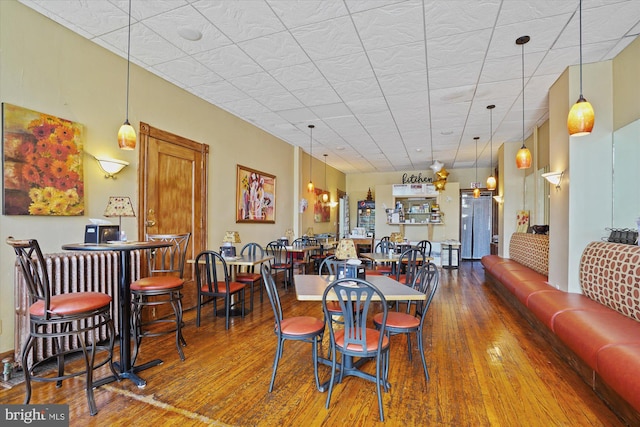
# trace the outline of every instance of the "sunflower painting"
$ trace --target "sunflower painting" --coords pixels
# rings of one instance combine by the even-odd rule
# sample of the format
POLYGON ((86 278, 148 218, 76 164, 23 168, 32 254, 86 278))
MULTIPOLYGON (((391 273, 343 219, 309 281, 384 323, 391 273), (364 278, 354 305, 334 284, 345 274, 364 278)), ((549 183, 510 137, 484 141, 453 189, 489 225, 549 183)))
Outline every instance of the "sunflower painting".
POLYGON ((82 125, 70 121, 9 104, 3 102, 3 184, 4 196, 3 215, 46 215, 61 216, 84 215, 84 194, 82 154, 84 137, 82 125))

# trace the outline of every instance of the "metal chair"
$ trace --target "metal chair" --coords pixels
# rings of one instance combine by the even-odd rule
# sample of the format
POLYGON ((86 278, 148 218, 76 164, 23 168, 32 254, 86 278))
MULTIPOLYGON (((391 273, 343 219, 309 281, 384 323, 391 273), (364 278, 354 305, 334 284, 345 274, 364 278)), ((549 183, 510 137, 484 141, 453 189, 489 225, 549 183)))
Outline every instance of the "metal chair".
POLYGON ((270 241, 265 248, 267 254, 274 257, 270 262, 271 271, 277 274, 279 270, 284 271, 284 284, 286 289, 288 284, 292 283, 292 278, 293 272, 292 265, 288 257, 289 255, 284 244, 279 241, 270 241))
MULTIPOLYGON (((250 311, 253 310, 254 288, 255 282, 262 282, 262 277, 260 273, 255 273, 255 266, 248 266, 245 271, 241 271, 236 274, 236 281, 240 283, 249 284, 250 286, 250 311)), ((246 243, 240 251, 241 256, 260 257, 264 257, 264 249, 257 243, 246 243)), ((260 285, 260 302, 263 303, 263 287, 260 285)))
POLYGON ((217 298, 223 298, 225 310, 225 328, 229 330, 231 308, 240 303, 241 305, 241 316, 244 317, 244 313, 245 291, 246 285, 242 283, 230 281, 227 266, 225 260, 219 253, 212 251, 204 251, 197 255, 195 262, 196 270, 197 298, 197 305, 196 326, 200 327, 201 307, 209 302, 213 301, 214 315, 217 315, 217 298), (232 303, 231 298, 238 293, 240 300, 232 303), (211 299, 205 300, 206 296, 211 299))
MULTIPOLYGON (((291 254, 292 266, 293 269, 298 268, 298 271, 302 274, 306 274, 307 266, 309 262, 305 253, 303 252, 296 252, 291 254)), ((309 245, 309 239, 299 238, 292 241, 292 248, 302 248, 309 245)))
MULTIPOLYGON (((381 264, 374 266, 374 270, 366 272, 369 274, 387 275, 389 276, 395 274, 395 263, 381 263, 381 264)), ((389 240, 389 237, 384 237, 375 247, 374 252, 376 253, 389 254, 389 252, 395 249, 395 244, 389 240)))
POLYGON ((158 336, 175 332, 176 347, 181 361, 186 360, 182 348, 187 345, 182 333, 183 320, 182 297, 182 291, 185 281, 183 277, 187 250, 191 233, 181 234, 146 234, 146 240, 171 243, 171 246, 147 250, 148 276, 135 281, 131 285, 134 350, 132 360, 133 364, 137 358, 142 338, 147 337, 158 336), (169 305, 173 312, 173 318, 164 317, 143 321, 143 313, 146 307, 155 308, 162 305, 169 305), (172 323, 176 326, 169 328, 164 327, 156 328, 151 325, 172 323))
POLYGON ((414 281, 414 288, 427 295, 427 299, 416 301, 412 304, 407 304, 407 309, 405 313, 397 312, 390 312, 384 321, 382 312, 377 314, 373 317, 374 325, 379 328, 385 325, 387 335, 407 334, 408 354, 409 360, 412 360, 411 341, 411 333, 415 331, 416 335, 417 346, 421 357, 426 380, 429 381, 429 376, 424 353, 423 337, 424 325, 426 314, 430 306, 439 283, 439 276, 437 268, 434 263, 430 262, 425 264, 419 269, 414 281), (412 306, 416 306, 415 307, 412 314, 412 306))
POLYGON ((31 381, 56 382, 56 387, 61 387, 63 380, 84 374, 86 379, 85 389, 90 415, 98 413, 94 397, 93 371, 108 362, 111 371, 115 378, 119 378, 112 361, 115 333, 111 312, 111 297, 105 293, 95 292, 78 292, 54 295, 50 283, 46 264, 38 243, 36 239, 16 240, 10 237, 6 241, 14 250, 26 282, 31 301, 29 309, 30 327, 30 334, 22 349, 21 362, 25 378, 26 393, 24 404, 29 404, 31 396, 31 381), (84 363, 84 370, 65 373, 65 360, 70 353, 82 352, 84 363), (33 351, 38 339, 50 344, 55 355, 37 360, 37 352, 33 351), (54 361, 57 366, 57 373, 53 376, 39 376, 37 371, 47 363, 54 361), (105 326, 108 333, 108 342, 105 346, 100 344, 99 330, 105 326), (68 349, 64 344, 71 342, 78 344, 79 348, 68 349), (106 353, 103 358, 96 363, 96 351, 106 353), (29 365, 30 358, 33 363, 29 365))
POLYGON ((396 272, 396 280, 406 285, 412 286, 415 276, 419 268, 425 262, 425 255, 419 247, 412 246, 402 252, 399 259, 399 265, 405 270, 402 273, 400 267, 396 272))
POLYGON ((421 249, 425 256, 426 257, 431 257, 432 247, 432 243, 428 240, 421 240, 414 246, 416 246, 420 249, 421 249))
POLYGON ((335 381, 337 360, 336 352, 340 352, 342 356, 338 382, 342 382, 344 376, 351 375, 373 381, 376 385, 378 401, 380 420, 384 422, 381 388, 388 392, 387 375, 388 371, 389 339, 385 332, 385 327, 388 309, 385 297, 373 284, 360 279, 347 278, 335 281, 328 286, 323 295, 323 309, 327 318, 330 314, 327 307, 328 302, 327 295, 335 295, 340 306, 344 320, 344 328, 335 330, 333 322, 329 322, 331 361, 331 377, 326 404, 328 410, 335 381), (380 301, 382 308, 381 326, 379 330, 367 328, 367 315, 374 296, 380 301), (376 358, 376 373, 374 377, 357 369, 353 361, 353 357, 364 358, 376 358))
POLYGON ((312 344, 312 356, 314 368, 314 374, 317 388, 320 389, 318 373, 318 349, 321 345, 324 334, 325 322, 316 318, 307 316, 303 316, 284 318, 278 293, 273 276, 268 265, 262 264, 261 271, 265 286, 275 317, 275 323, 274 332, 278 338, 278 342, 274 360, 272 376, 268 392, 272 392, 276 376, 278 364, 281 359, 285 340, 291 340, 308 342, 312 344))

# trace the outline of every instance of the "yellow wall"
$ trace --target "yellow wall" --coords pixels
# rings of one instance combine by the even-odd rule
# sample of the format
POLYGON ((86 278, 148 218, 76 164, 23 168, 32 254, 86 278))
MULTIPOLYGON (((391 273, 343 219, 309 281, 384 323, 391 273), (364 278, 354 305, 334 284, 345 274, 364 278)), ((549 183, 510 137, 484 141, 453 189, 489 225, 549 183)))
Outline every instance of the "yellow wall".
MULTIPOLYGON (((128 161, 130 165, 114 180, 104 178, 93 159, 85 154, 85 215, 80 217, 52 217, 0 216, 0 241, 11 235, 20 238, 38 238, 44 252, 61 252, 61 244, 82 241, 87 218, 101 218, 109 195, 127 195, 137 207, 137 150, 130 153, 117 149, 116 134, 125 117, 126 61, 15 1, 0 1, 0 101, 9 103, 81 123, 85 128, 85 152, 95 155, 105 155, 128 161)), ((285 230, 299 224, 298 199, 301 193, 297 177, 304 174, 300 169, 300 156, 291 145, 151 74, 132 64, 129 119, 136 130, 141 121, 163 130, 209 145, 208 247, 219 248, 225 230, 238 230, 244 243, 253 240, 263 244, 282 235, 285 230), (276 224, 235 224, 235 180, 237 163, 277 176, 276 224)), ((0 353, 13 348, 13 266, 15 257, 9 246, 3 243, 0 247, 0 353)), ((334 198, 336 185, 344 187, 344 174, 328 167, 326 180, 334 198)), ((136 218, 123 218, 122 223, 129 236, 137 235, 136 218)), ((324 163, 316 160, 314 164, 314 181, 324 183, 324 163)))

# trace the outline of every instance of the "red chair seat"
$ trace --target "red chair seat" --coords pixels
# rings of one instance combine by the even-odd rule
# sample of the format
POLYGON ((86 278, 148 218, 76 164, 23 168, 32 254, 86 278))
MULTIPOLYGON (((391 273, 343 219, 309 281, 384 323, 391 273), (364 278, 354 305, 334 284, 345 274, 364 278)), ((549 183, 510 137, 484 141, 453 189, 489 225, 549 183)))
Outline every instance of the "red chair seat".
POLYGON ((272 269, 286 269, 291 268, 291 263, 276 263, 272 265, 272 269))
MULTIPOLYGON (((366 345, 366 352, 375 352, 378 347, 378 343, 380 335, 379 331, 374 329, 366 328, 366 336, 367 340, 366 345)), ((344 346, 344 330, 340 330, 335 332, 335 342, 338 347, 343 348, 344 346)), ((360 345, 350 344, 345 350, 352 351, 363 351, 360 345)), ((389 345, 389 341, 386 335, 383 337, 382 344, 383 348, 385 348, 389 345)))
POLYGON ((131 284, 131 291, 142 291, 149 290, 147 291, 170 289, 182 286, 184 284, 184 280, 178 277, 172 276, 154 276, 142 278, 132 283, 131 284))
POLYGON ((287 335, 306 335, 318 333, 323 330, 325 325, 324 322, 316 318, 308 316, 299 316, 283 319, 281 322, 281 333, 287 335))
MULTIPOLYGON (((96 292, 78 292, 72 293, 56 295, 51 296, 50 303, 50 310, 54 315, 65 316, 88 312, 107 306, 111 303, 112 298, 107 294, 96 292)), ((45 315, 44 300, 39 300, 30 306, 29 311, 30 315, 38 317, 42 317, 45 315)))
POLYGON ((261 274, 256 273, 252 273, 240 272, 242 273, 237 273, 236 280, 236 281, 244 283, 246 282, 248 283, 252 283, 256 281, 261 279, 261 274))
MULTIPOLYGON (((406 329, 418 328, 420 323, 420 319, 415 316, 404 313, 396 312, 389 312, 387 317, 386 326, 387 328, 406 329)), ((374 324, 380 325, 382 321, 383 314, 378 312, 373 318, 374 324)))
MULTIPOLYGON (((237 282, 230 282, 229 284, 229 288, 228 290, 224 281, 219 281, 218 284, 218 288, 219 292, 226 293, 230 291, 232 293, 237 291, 245 287, 245 284, 237 282)), ((209 289, 207 285, 203 285, 201 288, 201 292, 206 293, 210 293, 209 289)), ((213 287, 212 285, 212 289, 213 291, 213 287)))

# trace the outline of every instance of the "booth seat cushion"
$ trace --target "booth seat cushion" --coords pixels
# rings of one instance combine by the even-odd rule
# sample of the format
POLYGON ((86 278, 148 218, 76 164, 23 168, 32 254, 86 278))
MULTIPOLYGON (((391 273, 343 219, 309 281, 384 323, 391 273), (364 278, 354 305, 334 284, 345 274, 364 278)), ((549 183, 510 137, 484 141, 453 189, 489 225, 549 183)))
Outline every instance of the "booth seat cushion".
POLYGON ((624 344, 608 346, 600 350, 597 355, 597 370, 602 379, 637 410, 640 411, 640 381, 637 380, 640 378, 640 343, 635 344, 624 344))
POLYGON ((513 293, 523 305, 527 305, 528 298, 532 295, 538 292, 542 292, 551 290, 555 289, 542 280, 528 280, 524 279, 519 282, 514 288, 513 293))
MULTIPOLYGON (((510 270, 503 272, 500 276, 499 280, 510 292, 515 293, 516 289, 520 286, 522 282, 528 281, 535 282, 539 282, 543 285, 548 286, 546 283, 547 278, 534 271, 529 269, 523 270, 510 270)), ((545 289, 545 287, 541 285, 541 289, 545 289)))
POLYGON ((554 322, 557 315, 563 312, 573 310, 581 310, 605 312, 611 310, 606 307, 597 303, 581 294, 573 293, 569 293, 555 289, 535 292, 529 295, 526 303, 529 310, 551 330, 554 331, 554 322))
POLYGON ((598 351, 609 345, 620 344, 640 344, 640 329, 637 322, 612 310, 600 312, 577 310, 563 312, 556 315, 553 326, 556 334, 569 348, 594 370, 597 368, 597 357, 598 351))
POLYGON ((481 262, 484 268, 490 271, 492 266, 496 264, 496 263, 500 263, 505 261, 505 259, 497 255, 487 255, 482 257, 481 262))

